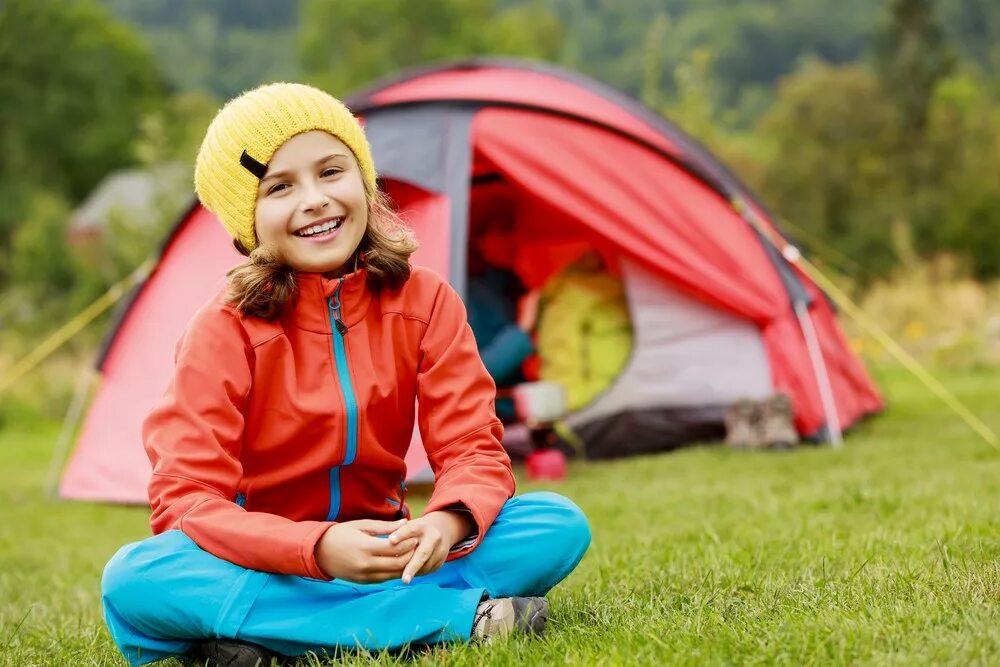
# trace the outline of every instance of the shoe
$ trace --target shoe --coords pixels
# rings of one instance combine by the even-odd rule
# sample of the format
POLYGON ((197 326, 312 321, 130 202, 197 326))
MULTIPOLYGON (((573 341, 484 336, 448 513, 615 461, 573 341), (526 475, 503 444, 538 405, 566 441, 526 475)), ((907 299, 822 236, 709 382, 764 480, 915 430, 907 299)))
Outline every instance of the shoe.
POLYGON ((488 599, 480 603, 475 614, 471 636, 475 640, 489 640, 495 637, 503 637, 515 632, 537 635, 543 634, 548 615, 548 601, 542 597, 510 597, 507 598, 488 599))
POLYGON ((760 440, 769 447, 777 449, 785 449, 793 447, 799 443, 799 437, 793 423, 794 416, 790 397, 785 394, 777 394, 763 401, 759 426, 760 434, 760 440))
POLYGON ((734 402, 727 410, 724 417, 726 432, 725 442, 729 447, 737 449, 754 448, 761 446, 762 442, 758 437, 759 432, 758 425, 760 414, 760 407, 756 402, 749 399, 742 399, 734 402))
POLYGON ((281 659, 279 655, 261 646, 251 643, 222 639, 216 639, 199 643, 194 652, 195 664, 199 667, 270 667, 273 659, 281 659))

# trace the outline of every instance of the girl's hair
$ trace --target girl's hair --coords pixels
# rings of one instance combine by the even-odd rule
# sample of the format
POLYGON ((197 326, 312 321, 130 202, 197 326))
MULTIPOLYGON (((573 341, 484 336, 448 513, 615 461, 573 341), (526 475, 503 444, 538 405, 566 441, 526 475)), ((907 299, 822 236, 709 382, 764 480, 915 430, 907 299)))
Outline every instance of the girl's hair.
MULTIPOLYGON (((399 288, 410 276, 409 256, 416 250, 417 244, 410 231, 392 207, 388 199, 381 191, 369 192, 366 185, 368 204, 368 220, 366 229, 357 249, 348 262, 367 270, 368 287, 374 291, 399 288)), ((242 315, 272 320, 280 317, 288 303, 297 297, 295 270, 273 254, 270 250, 259 245, 250 253, 237 239, 233 244, 240 253, 248 257, 248 261, 230 270, 226 302, 234 305, 242 315)))

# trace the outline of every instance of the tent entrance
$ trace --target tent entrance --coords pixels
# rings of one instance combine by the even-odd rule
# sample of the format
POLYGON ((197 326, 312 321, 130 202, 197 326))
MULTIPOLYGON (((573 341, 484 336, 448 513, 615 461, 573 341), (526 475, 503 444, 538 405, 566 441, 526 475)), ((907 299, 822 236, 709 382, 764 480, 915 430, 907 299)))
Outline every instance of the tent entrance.
MULTIPOLYGON (((511 268, 525 289, 542 289, 544 293, 567 294, 560 303, 544 302, 536 338, 539 355, 539 378, 567 384, 571 413, 567 420, 582 439, 591 457, 612 457, 663 450, 698 440, 714 440, 723 436, 723 416, 728 405, 739 398, 762 398, 772 393, 771 371, 758 327, 754 323, 699 300, 625 254, 610 235, 597 235, 590 226, 507 180, 496 169, 474 176, 470 186, 469 237, 471 263, 478 261, 475 246, 483 234, 483 227, 507 227, 514 240, 511 268), (606 317, 587 318, 587 307, 573 302, 582 289, 590 293, 590 304, 604 304, 606 317), (580 330, 596 326, 601 328, 596 340, 584 341, 580 330), (600 368, 600 381, 588 377, 595 366, 600 368), (618 284, 617 294, 607 286, 618 284)), ((469 287, 479 267, 470 265, 469 287)))

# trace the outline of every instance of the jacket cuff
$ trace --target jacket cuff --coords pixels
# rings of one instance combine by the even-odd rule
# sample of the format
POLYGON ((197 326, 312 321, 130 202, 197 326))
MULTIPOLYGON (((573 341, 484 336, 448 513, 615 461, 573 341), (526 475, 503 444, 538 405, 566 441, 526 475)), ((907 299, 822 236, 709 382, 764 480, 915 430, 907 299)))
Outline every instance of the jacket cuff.
POLYGON ((458 497, 461 494, 451 494, 436 498, 432 498, 425 509, 424 514, 428 514, 435 511, 466 511, 472 519, 475 526, 470 534, 451 547, 446 560, 452 560, 471 553, 481 542, 489 526, 482 514, 478 513, 474 506, 465 502, 458 497))
POLYGON ((449 511, 464 514, 473 522, 473 528, 469 533, 461 538, 453 545, 449 548, 449 554, 463 552, 468 548, 475 544, 480 532, 471 511, 463 504, 443 508, 441 511, 449 511))
POLYGON ((326 522, 321 524, 307 534, 305 539, 302 544, 300 556, 304 567, 305 575, 307 577, 324 581, 330 581, 334 578, 328 576, 321 570, 316 561, 315 553, 317 544, 328 529, 334 525, 334 522, 326 522))

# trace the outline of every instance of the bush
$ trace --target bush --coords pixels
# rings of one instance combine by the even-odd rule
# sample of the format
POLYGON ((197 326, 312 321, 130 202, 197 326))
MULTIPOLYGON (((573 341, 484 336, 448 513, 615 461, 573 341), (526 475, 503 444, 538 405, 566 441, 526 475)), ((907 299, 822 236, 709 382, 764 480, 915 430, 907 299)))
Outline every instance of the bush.
MULTIPOLYGON (((875 282, 860 298, 860 307, 909 352, 925 363, 963 367, 1000 365, 1000 281, 985 283, 972 278, 968 267, 952 256, 942 255, 932 261, 922 262, 908 268, 896 270, 889 278, 875 282)), ((856 324, 843 317, 842 321, 856 349, 876 363, 890 362, 891 357, 877 342, 867 337, 856 324)))

